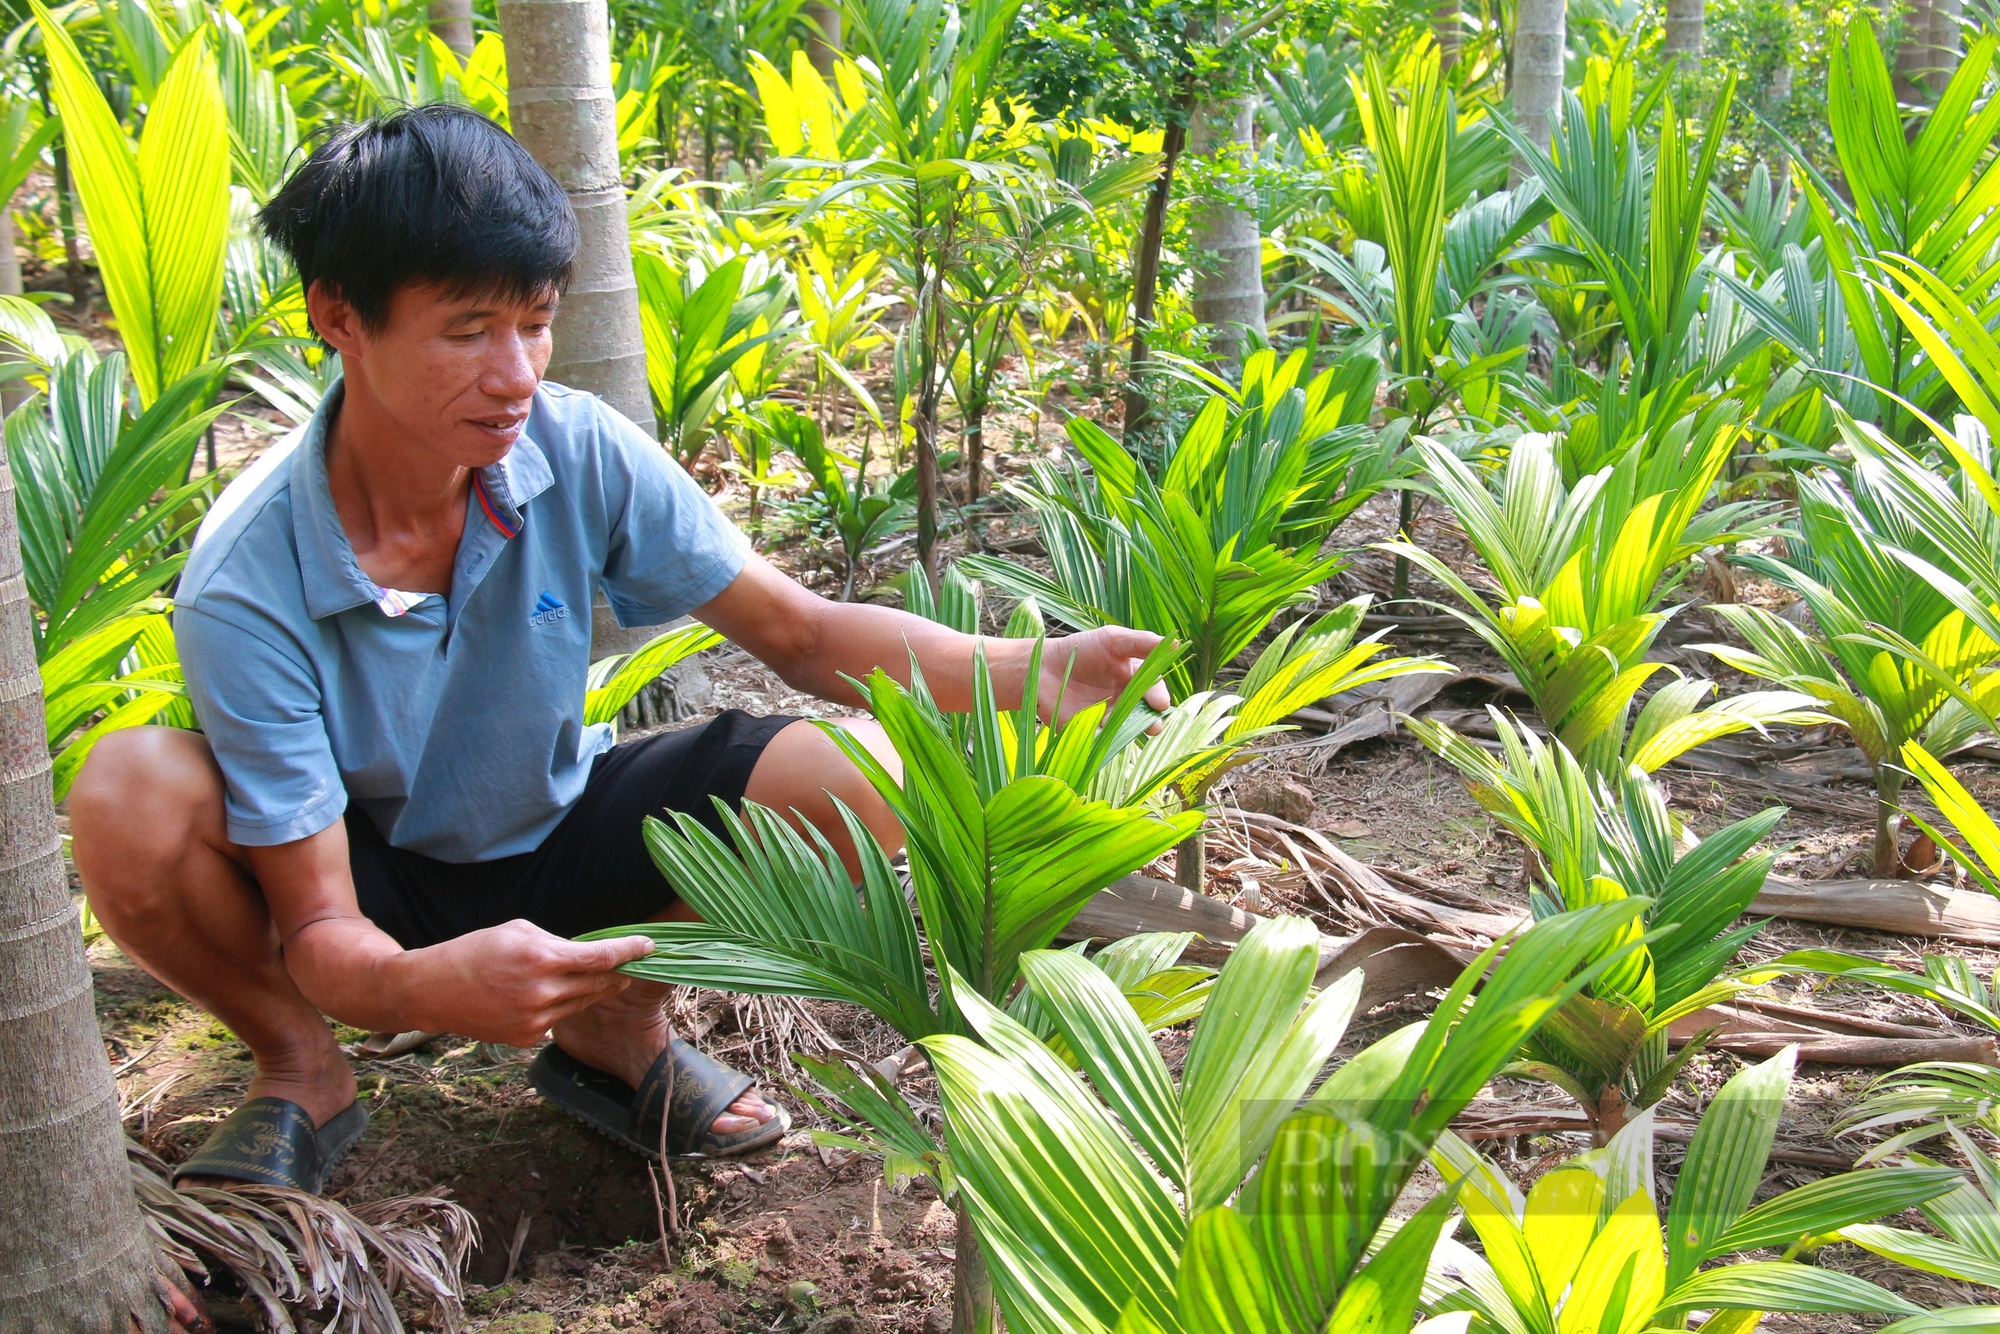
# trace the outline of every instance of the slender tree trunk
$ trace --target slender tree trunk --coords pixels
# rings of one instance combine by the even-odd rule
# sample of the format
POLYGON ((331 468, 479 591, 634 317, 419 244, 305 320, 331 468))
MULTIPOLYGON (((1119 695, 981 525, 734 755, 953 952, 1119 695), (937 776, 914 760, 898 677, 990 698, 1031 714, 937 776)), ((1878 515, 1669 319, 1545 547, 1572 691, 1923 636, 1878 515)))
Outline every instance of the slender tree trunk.
POLYGON ((1198 895, 1206 893, 1205 830, 1198 828, 1177 846, 1175 858, 1175 880, 1177 885, 1198 895))
MULTIPOLYGON (((64 242, 67 284, 78 315, 84 314, 84 281, 77 237, 66 146, 59 137, 51 149, 53 182, 57 199, 58 226, 64 242)), ((55 115, 49 92, 47 67, 45 60, 37 59, 32 64, 34 85, 44 116, 55 115)))
POLYGON ((1957 71, 1963 54, 1964 27, 1963 22, 1963 0, 1933 0, 1931 24, 1932 46, 1936 59, 1932 97, 1940 96, 1945 86, 1957 71))
POLYGON ((1892 878, 1902 874, 1900 839, 1902 820, 1899 803, 1903 780, 1901 773, 1885 762, 1877 765, 1877 797, 1875 838, 1872 849, 1871 874, 1877 878, 1892 878))
POLYGON ((1159 269, 1167 210, 1176 165, 1186 143, 1185 117, 1190 109, 1189 99, 1183 95, 1173 104, 1172 117, 1163 134, 1161 170, 1149 190, 1134 260, 1132 328, 1123 406, 1125 440, 1135 443, 1152 427, 1152 402, 1144 383, 1149 358, 1147 338, 1156 308, 1159 269))
POLYGON ((952 1334, 990 1334, 998 1328, 992 1284, 973 1221, 961 1195, 954 1210, 956 1220, 952 1334))
MULTIPOLYGON (((1565 0, 1517 0, 1516 27, 1509 84, 1515 122, 1532 142, 1545 147, 1551 135, 1550 118, 1561 103, 1566 53, 1565 0)), ((1518 180, 1523 165, 1516 163, 1513 175, 1518 180)))
POLYGON ((70 897, 53 804, 43 705, 19 550, 13 479, 0 450, 0 1219, 0 1331, 117 1331, 162 1328, 165 1313, 155 1290, 157 1255, 141 1222, 127 1162, 116 1089, 100 1041, 77 911, 70 897))
POLYGON ((1441 69, 1448 71, 1458 62, 1463 40, 1464 20, 1461 0, 1439 0, 1432 11, 1432 24, 1434 36, 1440 51, 1441 69))
POLYGON ((1894 58, 1893 83, 1896 98, 1904 104, 1923 106, 1932 105, 1958 66, 1962 50, 1962 0, 1909 0, 1902 16, 1902 34, 1894 58))
MULTIPOLYGON (((1223 183, 1219 196, 1198 206, 1192 220, 1193 245, 1204 256, 1195 278, 1193 307, 1197 319, 1214 330, 1210 342, 1219 362, 1232 366, 1240 363, 1251 330, 1261 337, 1265 331, 1261 236, 1254 188, 1247 179, 1223 183)), ((1188 151, 1222 169, 1246 173, 1254 157, 1251 99, 1244 98, 1202 106, 1194 115, 1189 131, 1188 151)))
POLYGON ((551 380, 598 394, 615 409, 650 431, 653 421, 617 143, 616 105, 611 83, 608 21, 605 0, 498 0, 498 15, 507 52, 510 115, 514 134, 568 192, 578 220, 579 247, 570 284, 555 325, 555 350, 547 375, 551 380))
POLYGON ((920 379, 912 421, 915 438, 916 497, 917 501, 916 551, 918 566, 936 598, 941 584, 937 548, 940 477, 937 444, 941 391, 938 382, 938 343, 942 336, 934 295, 925 309, 920 307, 919 316, 924 322, 919 334, 919 365, 920 379))
MULTIPOLYGON (((0 295, 21 295, 24 289, 16 245, 16 237, 10 201, 0 201, 0 295)), ((23 379, 13 379, 0 385, 0 416, 11 414, 31 393, 23 379)), ((18 356, 7 354, 0 361, 20 361, 18 356)))
POLYGON ((82 258, 66 147, 59 141, 52 150, 53 178, 57 196, 59 229, 63 240, 67 286, 76 312, 80 318, 86 309, 88 284, 82 258))
POLYGON ((1702 55, 1704 42, 1705 0, 1668 0, 1664 33, 1663 54, 1670 58, 1679 57, 1683 71, 1690 72, 1702 55))
POLYGON ((979 499, 986 487, 984 421, 987 410, 987 402, 983 393, 961 407, 964 418, 962 434, 965 447, 967 474, 967 503, 971 504, 979 499))
POLYGON ((475 43, 472 0, 430 0, 428 14, 431 31, 463 61, 470 56, 475 43))
POLYGON ((810 0, 801 11, 812 27, 807 39, 806 49, 811 65, 823 76, 832 77, 837 60, 842 48, 842 18, 838 6, 821 0, 810 0))

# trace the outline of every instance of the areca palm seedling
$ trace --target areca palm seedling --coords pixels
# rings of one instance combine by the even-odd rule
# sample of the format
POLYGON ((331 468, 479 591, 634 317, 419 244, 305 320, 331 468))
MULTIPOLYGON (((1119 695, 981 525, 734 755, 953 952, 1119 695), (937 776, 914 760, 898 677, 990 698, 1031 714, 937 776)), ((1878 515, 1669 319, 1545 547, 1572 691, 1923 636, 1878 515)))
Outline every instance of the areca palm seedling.
MULTIPOLYGON (((1930 555, 1895 548, 1894 554, 1947 596, 1954 607, 1990 638, 2000 642, 2000 473, 1996 473, 1992 439, 2000 424, 2000 404, 1988 390, 2000 372, 2000 343, 1968 300, 1936 273, 1910 262, 1883 266, 1903 290, 1901 295, 1885 283, 1881 291, 1928 359, 1956 393, 1970 415, 1957 417, 1950 431, 1933 422, 1929 443, 1948 460, 1946 476, 1929 471, 1910 451, 1879 432, 1861 427, 1850 437, 1857 451, 1856 469, 1870 469, 1871 484, 1887 494, 1930 545, 1930 555)), ((1883 641, 1919 665, 1928 661, 1919 646, 1874 627, 1883 641)), ((1946 670, 1932 673, 1962 702, 1992 719, 1993 709, 1960 693, 1946 670)))
POLYGON ((1941 416, 1958 385, 1909 319, 1893 289, 1871 281, 1878 271, 1917 267, 1934 274, 1946 292, 1966 292, 1977 286, 2000 227, 2000 167, 1993 155, 2000 111, 1984 93, 2000 46, 1990 32, 1968 43, 1963 59, 1933 104, 1913 119, 1899 97, 1874 24, 1858 14, 1828 47, 1826 122, 1841 169, 1838 186, 1810 167, 1800 174, 1803 191, 1824 262, 1825 289, 1815 304, 1812 289, 1785 291, 1790 319, 1759 316, 1765 330, 1833 393, 1906 442, 1920 425, 1904 404, 1941 416), (1858 380, 1884 392, 1857 394, 1848 387, 1858 380))
POLYGON ((1824 469, 1799 479, 1798 531, 1784 560, 1747 552, 1737 562, 1796 592, 1811 611, 1817 630, 1809 630, 1757 607, 1743 605, 1714 608, 1749 644, 1748 650, 1718 643, 1703 647, 1731 667, 1812 696, 1819 707, 1843 725, 1874 770, 1877 795, 1873 874, 1890 877, 1901 869, 1897 804, 1905 776, 1898 762, 1903 746, 1936 724, 1955 733, 1976 730, 1976 716, 1952 699, 1951 687, 1960 687, 2000 708, 2000 673, 1991 670, 2000 646, 1958 611, 1943 592, 1893 552, 1900 548, 1936 565, 1950 560, 1895 500, 1900 490, 1942 482, 1901 450, 1871 451, 1862 430, 1845 420, 1840 427, 1866 462, 1856 467, 1849 486, 1824 469), (1921 650, 1922 664, 1903 657, 1868 634, 1871 629, 1890 632, 1921 650), (1873 482, 1891 468, 1906 471, 1895 489, 1884 490, 1873 482))
POLYGON ((1016 216, 1022 177, 1007 158, 1008 139, 990 105, 998 97, 1002 55, 1021 0, 974 0, 951 7, 933 0, 847 0, 842 19, 842 39, 855 62, 840 69, 860 96, 842 96, 851 113, 834 144, 811 143, 814 158, 792 160, 788 167, 810 183, 828 182, 799 210, 800 222, 835 204, 872 236, 911 304, 911 316, 898 337, 896 359, 907 396, 903 417, 916 446, 917 555, 927 578, 936 579, 940 413, 960 335, 953 286, 984 258, 1006 253, 1014 243, 994 221, 1016 216))
POLYGON ((1530 849, 1529 866, 1539 874, 1530 898, 1537 919, 1592 904, 1640 898, 1645 909, 1624 943, 1631 952, 1564 1004, 1524 1047, 1509 1073, 1554 1084, 1580 1104, 1599 1146, 1665 1095, 1681 1068, 1704 1044, 1700 1037, 1670 1056, 1667 1031, 1672 1023, 1749 985, 1723 976, 1728 964, 1758 929, 1735 925, 1765 883, 1774 857, 1755 848, 1786 812, 1773 806, 1696 842, 1680 833, 1659 788, 1636 766, 1616 784, 1588 772, 1559 741, 1544 742, 1492 710, 1502 747, 1498 758, 1442 725, 1418 718, 1409 724, 1420 741, 1460 771, 1479 805, 1530 849))
POLYGON ((1311 1090, 1342 1036, 1361 992, 1358 972, 1312 996, 1318 934, 1300 918, 1262 922, 1237 947, 1213 987, 1177 1082, 1131 1007, 1103 973, 1062 952, 1024 954, 1023 979, 1085 1077, 956 975, 947 982, 976 1036, 944 1032, 924 1040, 937 1075, 959 1189, 979 1227, 1009 1329, 1025 1334, 1357 1334, 1410 1328, 1428 1255, 1452 1204, 1446 1191, 1369 1251, 1428 1148, 1524 1038, 1592 974, 1638 912, 1631 903, 1602 905, 1540 923, 1469 965, 1432 1018, 1375 1043, 1311 1090))
MULTIPOLYGON (((1956 1124, 1948 1128, 1954 1146, 1971 1168, 1969 1180, 1960 1179, 1955 1190, 1916 1206, 1940 1236, 1866 1221, 1842 1228, 1841 1238, 1890 1260, 1920 1270, 1990 1287, 2000 1286, 2000 1163, 1956 1124)), ((1914 1163, 1928 1163, 1922 1156, 1909 1155, 1914 1163)))
POLYGON ((1090 217, 1147 186, 1160 171, 1159 153, 1127 152, 1094 164, 1090 141, 1077 135, 1059 141, 1053 153, 1031 121, 1019 120, 1003 138, 1016 141, 1007 151, 1006 189, 993 195, 996 206, 983 212, 982 228, 987 238, 964 251, 962 262, 943 271, 949 295, 944 305, 953 322, 950 385, 960 416, 968 500, 977 501, 985 490, 985 419, 994 399, 1001 362, 1013 342, 1012 328, 1037 273, 1058 255, 1067 237, 1090 217))
POLYGON ((38 615, 33 626, 46 700, 48 742, 57 753, 54 777, 59 798, 100 736, 129 726, 166 722, 192 727, 163 596, 186 562, 185 540, 199 522, 214 479, 186 480, 202 432, 225 408, 211 404, 222 363, 210 362, 167 386, 145 411, 128 416, 124 385, 128 363, 121 353, 101 358, 81 348, 45 368, 47 389, 7 417, 5 433, 19 519, 24 575, 38 615))
POLYGON ((862 554, 874 545, 908 529, 914 521, 914 474, 908 471, 889 478, 868 476, 869 448, 865 438, 851 474, 841 465, 847 461, 827 445, 817 421, 783 404, 766 404, 757 426, 799 458, 807 487, 809 511, 829 525, 840 542, 842 566, 841 601, 852 601, 862 554))
MULTIPOLYGON (((1843 1121, 1851 1129, 1906 1127, 1868 1155, 1877 1157, 1942 1133, 1947 1122, 1981 1123, 2000 1134, 2000 1072, 1989 1065, 1971 1062, 1921 1062, 1890 1073, 1843 1121)), ((1827 950, 1792 951, 1745 975, 1758 982, 1788 973, 1812 973, 1880 988, 1923 1000, 2000 1037, 2000 979, 1983 979, 1967 959, 1949 955, 1924 955, 1919 973, 1874 959, 1827 950)), ((1921 817, 1910 817, 1985 890, 2000 894, 2000 826, 1961 783, 1918 743, 1909 742, 1903 748, 1903 762, 1925 787, 1940 811, 1966 841, 1963 847, 1921 817)))
MULTIPOLYGON (((1631 394, 1636 400, 1657 392, 1664 404, 1686 398, 1671 387, 1688 374, 1712 376, 1718 368, 1698 365, 1703 350, 1696 336, 1709 269, 1701 253, 1709 192, 1725 137, 1735 80, 1730 75, 1718 92, 1700 145, 1691 144, 1670 99, 1660 104, 1660 85, 1635 102, 1632 64, 1620 60, 1608 78, 1587 79, 1582 96, 1567 91, 1546 148, 1534 136, 1502 119, 1497 126, 1540 183, 1559 215, 1548 241, 1534 245, 1522 256, 1600 285, 1631 364, 1631 394), (1646 121, 1658 105, 1658 144, 1640 148, 1646 121)), ((1606 434, 1597 438, 1606 449, 1621 442, 1606 434)))
MULTIPOLYGON (((916 673, 907 689, 879 669, 857 687, 902 760, 901 781, 852 736, 829 724, 827 733, 855 762, 900 821, 908 842, 916 921, 885 853, 857 816, 842 810, 858 858, 860 888, 824 835, 800 833, 779 814, 748 803, 739 817, 722 808, 727 842, 684 814, 647 822, 645 838, 665 877, 703 920, 614 928, 595 937, 642 934, 654 939, 655 952, 626 971, 652 980, 763 994, 802 996, 861 1005, 910 1040, 969 1029, 968 1005, 1004 1002, 1019 977, 1022 954, 1046 946, 1096 891, 1166 851, 1200 824, 1198 811, 1159 813, 1146 799, 1213 754, 1214 746, 1192 746, 1172 762, 1156 762, 1145 782, 1113 803, 1088 793, 1154 720, 1142 697, 1162 677, 1176 649, 1163 643, 1116 699, 1091 705, 1058 724, 1040 722, 1040 646, 1036 646, 1018 709, 999 708, 982 652, 975 660, 974 708, 961 726, 936 706, 916 673), (932 996, 925 955, 962 981, 932 996)), ((883 1148, 951 1179, 951 1167, 893 1087, 837 1065, 815 1066, 827 1088, 867 1123, 883 1148)), ((960 1236, 959 1275, 972 1299, 986 1287, 971 1227, 960 1236)))
POLYGON ((663 442, 682 465, 691 468, 707 444, 733 382, 733 368, 745 356, 793 333, 792 327, 779 319, 788 297, 788 278, 776 270, 750 292, 743 291, 749 261, 741 256, 725 259, 704 276, 677 266, 655 248, 637 248, 633 253, 649 382, 663 442))
POLYGON ((64 26, 38 3, 30 5, 39 21, 52 92, 63 126, 67 157, 98 253, 106 295, 113 308, 141 406, 149 407, 173 384, 209 362, 221 306, 225 251, 229 233, 231 140, 214 54, 200 30, 178 46, 157 88, 147 91, 148 113, 136 145, 126 136, 95 75, 64 26))
POLYGON ((1809 697, 1795 692, 1751 692, 1701 708, 1713 688, 1709 682, 1678 680, 1654 692, 1634 719, 1631 708, 1641 689, 1667 666, 1646 657, 1676 608, 1663 606, 1694 555, 1763 523, 1762 508, 1739 502, 1702 509, 1739 432, 1718 411, 1683 420, 1657 438, 1642 439, 1572 488, 1564 485, 1553 438, 1529 433, 1514 441, 1496 495, 1469 465, 1443 446, 1420 437, 1416 442, 1430 486, 1456 515, 1485 567, 1490 586, 1478 589, 1439 557, 1404 540, 1383 544, 1382 549, 1407 558, 1449 590, 1463 606, 1442 605, 1507 662, 1554 737, 1591 773, 1617 776, 1633 765, 1649 772, 1688 750, 1725 735, 1774 723, 1820 720, 1809 697))
POLYGON ((1701 1328, 1715 1334, 1752 1334, 1766 1312, 1891 1314, 1906 1318, 1892 1328, 1915 1334, 1930 1317, 1922 1308, 1862 1278, 1797 1262, 1799 1254, 1841 1237, 1841 1229, 1947 1198, 1962 1183, 1956 1171, 1929 1166, 1865 1170, 1826 1177, 1755 1204, 1796 1060, 1795 1046, 1729 1079, 1711 1101, 1694 1134, 1662 1227, 1655 1199, 1652 1117, 1636 1118, 1609 1143, 1542 1175, 1526 1194, 1461 1140, 1447 1139, 1433 1158, 1446 1181, 1463 1183, 1457 1197, 1484 1253, 1446 1237, 1432 1257, 1432 1310, 1474 1312, 1480 1334, 1623 1334, 1684 1329, 1693 1310, 1713 1311, 1701 1328), (1726 1257, 1762 1249, 1780 1250, 1782 1258, 1713 1265, 1726 1257))
MULTIPOLYGON (((1043 463, 1020 493, 1033 510, 1054 571, 1047 577, 1000 558, 974 556, 961 562, 968 573, 1079 629, 1127 623, 1189 644, 1189 654, 1167 678, 1171 696, 1194 716, 1211 719, 1239 746, 1268 732, 1295 710, 1364 684, 1410 673, 1446 670, 1435 658, 1378 657, 1386 645, 1359 635, 1367 599, 1354 600, 1309 624, 1289 628, 1263 650, 1244 679, 1225 692, 1218 678, 1283 611, 1302 602, 1340 563, 1338 556, 1316 554, 1332 527, 1388 478, 1394 459, 1353 415, 1372 401, 1373 360, 1345 360, 1298 388, 1308 358, 1297 352, 1281 363, 1268 351, 1247 360, 1242 395, 1212 397, 1170 453, 1157 484, 1123 446, 1086 418, 1071 419, 1070 436, 1092 471, 1043 463)), ((1178 883, 1199 892, 1207 878, 1199 838, 1177 856, 1178 883)), ((1186 804, 1198 804, 1225 767, 1221 762, 1186 774, 1179 793, 1186 804)))
POLYGON ((1375 381, 1372 359, 1344 361, 1299 387, 1306 356, 1299 352, 1281 363, 1264 351, 1247 359, 1241 396, 1212 396, 1167 455, 1157 481, 1115 438, 1081 416, 1067 423, 1071 441, 1091 469, 1042 461, 1018 492, 1033 514, 1053 571, 1046 577, 998 557, 970 556, 963 563, 974 579, 1018 597, 1034 597, 1047 615, 1082 630, 1116 622, 1168 635, 1189 647, 1167 680, 1176 701, 1215 687, 1219 674, 1284 610, 1308 600, 1314 587, 1340 567, 1339 557, 1318 553, 1327 533, 1388 480, 1392 464, 1365 425, 1375 381))

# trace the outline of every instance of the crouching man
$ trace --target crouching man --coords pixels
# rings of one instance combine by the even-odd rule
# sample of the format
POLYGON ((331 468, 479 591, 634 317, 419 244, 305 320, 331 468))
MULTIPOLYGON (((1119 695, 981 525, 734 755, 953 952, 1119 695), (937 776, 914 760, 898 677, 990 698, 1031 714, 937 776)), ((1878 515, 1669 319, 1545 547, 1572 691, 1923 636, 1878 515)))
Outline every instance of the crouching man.
MULTIPOLYGON (((98 918, 124 952, 238 1034, 256 1057, 249 1096, 177 1173, 317 1189, 367 1125, 353 1074, 324 1016, 371 1030, 440 1030, 540 1050, 530 1074, 543 1096, 633 1150, 738 1155, 779 1139, 788 1121, 745 1077, 668 1036, 661 989, 615 971, 651 948, 642 936, 578 944, 568 937, 619 923, 688 917, 642 845, 642 818, 680 810, 717 826, 712 799, 757 801, 814 824, 853 862, 836 797, 888 847, 901 842, 892 814, 848 760, 809 722, 730 711, 702 725, 614 746, 608 728, 583 723, 592 601, 601 589, 623 624, 652 625, 692 612, 800 689, 832 701, 858 702, 844 680, 882 666, 906 680, 912 653, 945 707, 969 707, 975 639, 891 609, 824 602, 767 565, 657 444, 593 396, 544 382, 553 321, 577 241, 566 195, 505 132, 470 111, 433 105, 350 128, 316 150, 260 215, 265 231, 296 263, 314 331, 341 356, 343 375, 310 421, 231 484, 204 523, 174 601, 176 636, 201 733, 148 727, 104 738, 70 797, 75 860, 98 918)), ((1044 700, 1067 669, 1071 708, 1119 691, 1155 637, 1108 629, 1050 643, 1044 700)), ((1027 662, 1024 641, 991 641, 987 649, 1001 690, 1018 701, 1027 662)), ((895 759, 878 728, 852 727, 889 764, 895 759)))

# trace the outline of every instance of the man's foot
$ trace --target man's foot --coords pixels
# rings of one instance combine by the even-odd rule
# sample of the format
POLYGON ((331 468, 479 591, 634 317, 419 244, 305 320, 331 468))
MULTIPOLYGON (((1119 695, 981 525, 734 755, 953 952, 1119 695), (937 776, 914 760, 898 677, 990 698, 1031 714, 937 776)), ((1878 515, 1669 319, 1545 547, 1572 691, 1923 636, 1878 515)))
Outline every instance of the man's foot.
MULTIPOLYGON (((332 1042, 330 1032, 324 1050, 281 1057, 258 1055, 256 1069, 245 1096, 245 1103, 261 1098, 277 1099, 300 1106, 311 1118, 315 1130, 324 1130, 329 1122, 356 1104, 358 1085, 348 1058, 332 1042)), ((177 1185, 221 1187, 233 1179, 188 1173, 175 1179, 177 1185)))
POLYGON ((529 1067, 529 1080, 544 1099, 631 1151, 649 1157, 665 1156, 734 1157, 772 1147, 791 1126, 782 1108, 765 1119, 742 1114, 753 1086, 751 1077, 709 1057, 685 1041, 674 1040, 634 1087, 615 1074, 589 1064, 554 1041, 543 1047, 529 1067), (742 1125, 742 1130, 718 1134, 716 1125, 742 1125))
POLYGON ((175 1170, 174 1182, 224 1180, 287 1188, 315 1195, 322 1190, 330 1172, 367 1131, 368 1112, 356 1101, 321 1127, 315 1127, 307 1110, 290 1100, 262 1097, 249 1099, 214 1128, 200 1148, 175 1170))
MULTIPOLYGON (((671 1033, 661 1009, 665 988, 639 982, 621 993, 562 1020, 551 1032, 557 1044, 579 1063, 615 1076, 636 1091, 669 1043, 671 1033)), ((735 1135, 767 1123, 779 1113, 753 1085, 711 1122, 710 1132, 719 1137, 735 1135)))
POLYGON ((302 1106, 312 1118, 316 1128, 320 1128, 356 1101, 358 1086, 352 1068, 344 1054, 335 1049, 329 1057, 313 1062, 309 1067, 267 1066, 261 1061, 247 1091, 246 1100, 261 1097, 282 1099, 302 1106))

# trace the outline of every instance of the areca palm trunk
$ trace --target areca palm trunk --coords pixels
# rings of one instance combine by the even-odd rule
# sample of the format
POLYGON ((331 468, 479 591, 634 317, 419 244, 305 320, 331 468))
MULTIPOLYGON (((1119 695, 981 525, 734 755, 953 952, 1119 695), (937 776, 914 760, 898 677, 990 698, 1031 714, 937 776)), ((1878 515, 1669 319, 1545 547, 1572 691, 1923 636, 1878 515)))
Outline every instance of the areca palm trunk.
POLYGON ((126 1159, 116 1088, 101 1045, 76 907, 70 897, 54 810, 42 698, 19 548, 13 479, 0 450, 0 1219, 0 1331, 117 1331, 160 1328, 164 1309, 154 1291, 155 1252, 141 1222, 126 1159))
POLYGON ((1931 105, 1958 65, 1962 46, 1960 23, 1963 11, 1962 0, 1911 0, 1904 14, 1902 36, 1896 51, 1894 63, 1894 88, 1898 101, 1914 105, 1931 105))
POLYGON ((1193 116, 1188 135, 1188 152, 1209 162, 1223 175, 1193 216, 1193 244, 1204 257, 1195 277, 1193 306, 1197 319, 1214 330, 1211 345, 1222 362, 1239 363, 1251 330, 1261 337, 1265 330, 1262 249, 1255 189, 1246 177, 1252 158, 1252 103, 1248 97, 1201 105, 1193 116))
POLYGON ((1154 318, 1166 218, 1176 166, 1187 142, 1186 118, 1190 114, 1191 100, 1183 95, 1175 100, 1163 133, 1161 170, 1149 188, 1133 262, 1132 325, 1123 400, 1123 427, 1127 441, 1135 443, 1149 431, 1153 423, 1152 400, 1146 383, 1149 361, 1148 333, 1154 318))
POLYGON ((1440 53, 1440 65, 1442 70, 1449 70, 1458 62, 1463 38, 1464 18, 1461 0, 1441 0, 1432 8, 1432 28, 1440 53))
MULTIPOLYGON (((1546 148, 1550 138, 1550 116, 1560 104, 1563 88, 1566 47, 1566 21, 1565 0, 1518 0, 1515 35, 1508 90, 1512 99, 1515 122, 1531 141, 1546 148)), ((1513 173, 1517 181, 1522 168, 1517 161, 1513 173)))
POLYGON ((472 0, 429 0, 428 17, 431 31, 463 61, 471 54, 474 44, 472 0))
POLYGON ((617 140, 616 98, 611 83, 608 15, 604 0, 499 0, 497 8, 507 56, 510 116, 514 135, 568 192, 579 224, 579 249, 554 330, 555 347, 547 378, 595 394, 648 431, 653 423, 617 140))
POLYGON ((842 19, 838 6, 821 0, 810 0, 801 10, 811 27, 805 44, 811 66, 824 77, 832 77, 842 44, 842 19))
MULTIPOLYGON (((16 236, 10 201, 0 201, 0 295, 21 295, 24 291, 16 244, 16 236)), ((0 417, 9 414, 29 397, 32 391, 25 380, 16 378, 0 385, 0 417)), ((19 360, 15 355, 0 356, 0 361, 19 360)))
POLYGON ((1670 58, 1679 57, 1688 67, 1702 55, 1704 43, 1705 0, 1668 0, 1664 30, 1663 53, 1670 58))

